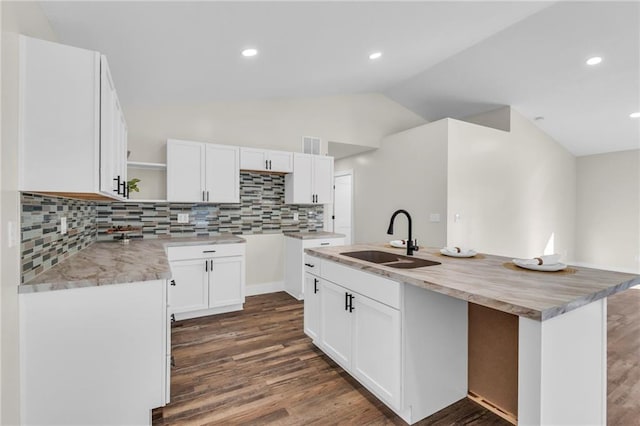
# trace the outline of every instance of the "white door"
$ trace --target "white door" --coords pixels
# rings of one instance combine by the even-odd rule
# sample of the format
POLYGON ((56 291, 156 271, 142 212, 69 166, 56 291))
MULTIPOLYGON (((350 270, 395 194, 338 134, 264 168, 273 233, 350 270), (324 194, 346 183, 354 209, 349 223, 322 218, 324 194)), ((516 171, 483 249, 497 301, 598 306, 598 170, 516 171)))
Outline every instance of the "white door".
POLYGON ((352 242, 352 228, 353 202, 352 198, 353 194, 353 176, 351 171, 344 174, 336 175, 334 179, 334 195, 333 232, 346 235, 344 245, 350 245, 352 242))
POLYGON ((239 193, 241 188, 239 182, 240 176, 239 171, 240 167, 239 156, 239 148, 232 146, 205 144, 206 148, 206 166, 205 177, 206 201, 220 203, 238 203, 240 199, 239 193))
POLYGON ((351 353, 352 314, 346 308, 346 298, 347 292, 344 288, 322 279, 320 287, 321 311, 320 317, 321 319, 321 347, 332 359, 346 369, 350 369, 351 353))
POLYGON ((244 303, 244 290, 242 285, 243 281, 244 265, 243 258, 239 256, 212 259, 213 267, 209 274, 209 308, 244 303))
POLYGON ((205 201, 205 196, 203 184, 204 172, 204 165, 203 144, 196 142, 169 140, 167 143, 167 197, 168 201, 182 202, 200 202, 205 201))
POLYGON ((265 150, 252 148, 244 148, 244 147, 240 149, 240 169, 245 170, 254 170, 263 171, 267 169, 267 154, 265 150))
POLYGON ((305 296, 304 301, 304 331, 313 341, 317 341, 319 337, 320 321, 320 279, 309 273, 305 273, 305 285, 304 292, 305 296))
POLYGON ((354 375, 382 399, 394 408, 399 409, 400 400, 401 352, 401 338, 400 311, 361 295, 356 294, 354 298, 354 312, 352 368, 354 375))
POLYGON ((209 298, 208 272, 209 266, 205 263, 211 261, 199 259, 195 260, 175 261, 171 263, 172 280, 175 280, 175 285, 169 285, 169 297, 170 309, 172 313, 177 313, 193 311, 208 308, 209 298))
POLYGON ((269 171, 280 172, 285 173, 289 173, 293 172, 293 153, 289 152, 281 151, 269 151, 268 154, 269 167, 269 171))
POLYGON ((334 160, 333 157, 323 156, 314 156, 314 172, 313 191, 316 195, 316 204, 330 204, 333 200, 333 164, 334 160))

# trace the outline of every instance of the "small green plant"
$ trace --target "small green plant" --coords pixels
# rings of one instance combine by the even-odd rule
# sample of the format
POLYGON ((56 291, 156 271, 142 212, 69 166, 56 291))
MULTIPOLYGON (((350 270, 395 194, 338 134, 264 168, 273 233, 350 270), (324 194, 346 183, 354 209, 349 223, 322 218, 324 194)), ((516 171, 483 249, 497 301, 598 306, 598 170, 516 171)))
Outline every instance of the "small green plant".
POLYGON ((140 181, 141 180, 137 178, 133 178, 133 179, 127 181, 128 192, 139 192, 138 184, 140 181))

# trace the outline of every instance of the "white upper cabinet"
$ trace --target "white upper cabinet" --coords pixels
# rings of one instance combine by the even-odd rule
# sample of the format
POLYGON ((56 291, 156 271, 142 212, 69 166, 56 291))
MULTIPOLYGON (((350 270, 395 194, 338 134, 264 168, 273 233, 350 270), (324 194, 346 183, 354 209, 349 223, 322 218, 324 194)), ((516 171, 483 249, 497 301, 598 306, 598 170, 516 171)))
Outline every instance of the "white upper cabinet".
POLYGON ((285 204, 325 204, 333 202, 333 175, 334 161, 333 157, 315 155, 298 153, 294 153, 294 172, 285 176, 285 204))
POLYGON ((106 59, 96 52, 32 38, 20 35, 20 76, 19 97, 20 145, 19 158, 20 190, 25 191, 60 193, 86 198, 98 198, 102 196, 119 199, 124 199, 123 189, 127 186, 118 184, 126 181, 126 125, 109 71, 106 59))
POLYGON ((241 161, 240 169, 244 170, 263 171, 285 173, 289 173, 293 171, 293 153, 291 152, 268 150, 253 148, 246 148, 244 147, 240 149, 241 161))
POLYGON ((209 144, 205 143, 179 140, 167 140, 167 201, 181 202, 238 203, 240 198, 239 169, 239 148, 234 146, 209 144))

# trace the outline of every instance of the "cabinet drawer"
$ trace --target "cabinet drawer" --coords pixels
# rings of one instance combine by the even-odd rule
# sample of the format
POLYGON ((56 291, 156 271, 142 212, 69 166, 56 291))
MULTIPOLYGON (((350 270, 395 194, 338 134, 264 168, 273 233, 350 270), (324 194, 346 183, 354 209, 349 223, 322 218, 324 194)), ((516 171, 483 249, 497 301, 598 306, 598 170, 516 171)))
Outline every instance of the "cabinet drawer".
POLYGON ((245 244, 211 244, 207 245, 177 246, 167 247, 167 252, 169 261, 206 258, 231 256, 240 255, 244 255, 245 251, 245 244))
POLYGON ((400 283, 369 273, 323 259, 321 262, 321 277, 353 291, 385 304, 396 309, 400 309, 400 283))
POLYGON ((307 254, 304 254, 304 266, 305 272, 318 276, 321 276, 321 266, 322 264, 321 259, 307 254))
POLYGON ((344 237, 337 238, 316 239, 310 240, 303 240, 303 248, 309 248, 324 247, 333 246, 344 245, 344 237))

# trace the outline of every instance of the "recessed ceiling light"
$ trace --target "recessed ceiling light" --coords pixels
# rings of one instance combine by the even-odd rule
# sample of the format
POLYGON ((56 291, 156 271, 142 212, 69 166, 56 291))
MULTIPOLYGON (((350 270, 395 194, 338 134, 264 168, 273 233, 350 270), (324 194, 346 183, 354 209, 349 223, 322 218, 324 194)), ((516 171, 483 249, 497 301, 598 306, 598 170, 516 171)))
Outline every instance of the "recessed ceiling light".
POLYGON ((630 114, 630 118, 640 118, 640 110, 639 112, 635 112, 630 114))
POLYGON ((382 56, 382 53, 380 52, 374 52, 369 55, 369 59, 373 60, 378 59, 382 56))
POLYGON ((587 60, 586 63, 587 64, 592 66, 595 65, 600 64, 602 61, 602 59, 603 58, 595 56, 597 57, 592 57, 587 60))
POLYGON ((242 55, 246 57, 251 57, 256 56, 258 52, 257 49, 253 48, 249 48, 242 51, 242 55))

